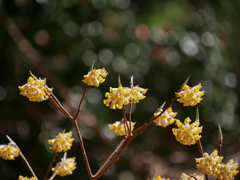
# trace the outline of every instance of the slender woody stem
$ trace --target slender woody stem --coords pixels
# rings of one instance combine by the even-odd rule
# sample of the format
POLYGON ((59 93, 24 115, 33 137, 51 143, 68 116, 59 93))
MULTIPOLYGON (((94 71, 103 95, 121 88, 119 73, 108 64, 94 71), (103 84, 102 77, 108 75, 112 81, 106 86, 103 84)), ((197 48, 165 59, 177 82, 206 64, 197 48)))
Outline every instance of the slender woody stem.
POLYGON ((131 127, 131 119, 132 107, 132 103, 130 103, 129 108, 129 123, 131 127))
POLYGON ((54 173, 48 180, 53 180, 53 179, 57 174, 63 165, 63 163, 61 163, 59 167, 58 167, 54 173))
MULTIPOLYGON (((203 148, 201 144, 201 140, 199 139, 197 142, 198 147, 198 151, 199 151, 201 157, 203 157, 203 148)), ((205 174, 205 179, 208 180, 208 176, 209 175, 205 174)))
POLYGON ((125 107, 123 104, 122 113, 124 120, 125 125, 126 124, 127 131, 130 135, 131 131, 131 126, 130 124, 130 128, 128 122, 127 121, 126 114, 125 107))
MULTIPOLYGON (((125 140, 127 140, 123 146, 118 152, 117 151, 115 155, 114 153, 115 157, 114 157, 111 162, 108 162, 110 159, 107 159, 106 163, 105 161, 105 164, 109 163, 105 168, 100 171, 99 172, 98 170, 99 174, 96 174, 93 180, 96 180, 109 170, 115 162, 119 159, 120 155, 121 155, 132 140, 135 137, 133 136, 127 136, 129 137, 125 140)), ((115 154, 115 151, 114 152, 115 154)))
POLYGON ((103 169, 109 162, 114 156, 115 155, 119 152, 119 150, 122 146, 126 140, 127 138, 127 137, 126 135, 124 139, 122 139, 122 140, 116 148, 114 152, 113 150, 113 152, 104 163, 99 169, 95 175, 96 176, 98 176, 101 172, 103 169))
POLYGON ((80 147, 82 152, 83 158, 85 163, 89 178, 91 179, 92 178, 92 174, 88 159, 85 148, 81 134, 76 120, 72 121, 74 126, 77 133, 78 139, 79 139, 80 147))
POLYGON ((81 110, 81 106, 85 97, 86 97, 87 90, 88 88, 88 86, 87 83, 82 97, 79 104, 77 112, 74 118, 76 120, 81 110))
POLYGON ((54 155, 54 156, 48 167, 48 168, 46 172, 43 180, 47 180, 47 177, 51 168, 57 157, 59 153, 60 152, 56 152, 54 155))
POLYGON ((59 101, 51 91, 47 90, 47 93, 51 101, 52 103, 53 101, 53 103, 57 108, 58 109, 67 117, 68 117, 72 122, 73 118, 65 109, 61 104, 59 101))
POLYGON ((34 172, 32 168, 25 157, 22 153, 20 149, 18 148, 20 151, 20 155, 23 160, 30 171, 34 177, 37 177, 34 172))

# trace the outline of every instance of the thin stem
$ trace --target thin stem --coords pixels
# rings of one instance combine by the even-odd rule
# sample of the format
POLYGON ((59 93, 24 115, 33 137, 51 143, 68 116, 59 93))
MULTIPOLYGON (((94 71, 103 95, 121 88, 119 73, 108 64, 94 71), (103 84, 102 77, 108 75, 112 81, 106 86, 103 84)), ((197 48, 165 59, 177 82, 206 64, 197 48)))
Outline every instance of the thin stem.
MULTIPOLYGON (((34 177, 37 177, 34 172, 30 165, 25 157, 20 150, 20 154, 20 155, 23 160, 30 171, 34 177)), ((17 149, 21 150, 19 148, 17 149)))
POLYGON ((116 155, 123 144, 125 142, 127 138, 127 137, 126 135, 124 139, 122 139, 122 140, 113 152, 99 169, 95 175, 98 175, 108 163, 113 157, 115 155, 116 155))
POLYGON ((220 124, 219 125, 219 135, 218 148, 218 155, 221 156, 222 152, 223 136, 220 124))
MULTIPOLYGON (((201 140, 199 139, 197 142, 198 147, 198 151, 199 151, 201 157, 203 157, 203 148, 201 144, 201 140)), ((205 174, 205 179, 208 180, 208 176, 209 175, 205 174)))
POLYGON ((48 180, 53 180, 53 179, 57 174, 63 165, 63 163, 61 163, 59 167, 58 167, 54 173, 48 180))
POLYGON ((222 153, 222 149, 223 139, 220 139, 218 143, 218 154, 220 157, 222 153))
POLYGON ((82 97, 79 104, 77 112, 74 118, 74 120, 76 120, 81 110, 81 106, 85 97, 86 97, 87 90, 88 88, 88 86, 87 83, 82 97))
MULTIPOLYGON (((99 171, 98 170, 99 174, 97 172, 96 174, 92 180, 95 180, 99 178, 100 177, 110 169, 114 163, 118 160, 120 156, 124 151, 131 141, 133 140, 134 136, 128 136, 127 140, 125 144, 123 144, 123 147, 116 153, 114 158, 103 170, 99 171)), ((108 162, 109 161, 104 162, 107 164, 108 162)))
POLYGON ((53 101, 53 103, 57 108, 58 109, 67 117, 68 117, 72 122, 73 118, 65 109, 61 104, 59 101, 52 92, 47 89, 47 93, 46 93, 49 97, 51 101, 52 103, 53 101))
POLYGON ((130 103, 129 108, 129 123, 131 127, 131 121, 132 107, 132 103, 130 103))
POLYGON ((125 109, 125 107, 123 104, 122 113, 124 120, 124 124, 125 122, 127 129, 127 131, 130 135, 131 131, 131 124, 129 128, 129 125, 127 121, 125 109))
POLYGON ((74 120, 72 121, 74 126, 77 133, 78 138, 79 140, 80 146, 82 153, 83 157, 86 167, 88 175, 90 179, 93 177, 92 174, 88 159, 85 148, 81 134, 76 120, 74 120))
POLYGON ((54 156, 48 167, 48 168, 46 172, 43 180, 47 180, 47 177, 51 168, 57 157, 59 153, 60 152, 56 152, 54 155, 54 156))
POLYGON ((203 147, 202 147, 200 139, 197 141, 198 149, 199 152, 201 157, 203 157, 203 147))

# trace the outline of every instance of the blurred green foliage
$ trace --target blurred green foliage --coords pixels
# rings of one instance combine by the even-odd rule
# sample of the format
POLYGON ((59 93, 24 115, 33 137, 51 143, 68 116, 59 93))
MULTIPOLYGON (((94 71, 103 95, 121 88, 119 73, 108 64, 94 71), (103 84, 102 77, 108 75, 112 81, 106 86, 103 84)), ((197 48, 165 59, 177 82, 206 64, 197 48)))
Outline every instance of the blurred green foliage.
MULTIPOLYGON (((200 121, 203 126, 202 143, 204 150, 210 153, 217 147, 218 136, 218 123, 222 126, 224 138, 223 155, 227 158, 237 158, 239 150, 239 135, 240 129, 238 121, 239 109, 239 52, 239 2, 219 0, 209 3, 203 1, 149 0, 35 0, 0 0, 0 48, 1 52, 0 67, 0 105, 1 109, 0 122, 0 144, 8 144, 5 134, 9 135, 18 145, 29 161, 38 176, 42 179, 45 171, 53 155, 46 142, 64 129, 74 131, 71 123, 54 108, 50 102, 34 103, 19 95, 18 86, 26 83, 30 70, 38 77, 47 78, 47 85, 54 88, 54 93, 61 101, 65 107, 74 115, 85 86, 81 81, 90 68, 91 64, 95 59, 95 68, 105 68, 109 73, 106 82, 98 88, 89 88, 79 121, 80 126, 93 172, 95 172, 120 141, 120 137, 115 137, 108 129, 108 124, 121 119, 121 110, 111 110, 103 104, 104 94, 111 87, 117 87, 117 74, 121 74, 122 86, 128 86, 132 75, 134 79, 134 84, 148 89, 147 98, 135 106, 132 119, 137 122, 137 127, 144 123, 164 101, 169 102, 185 79, 191 74, 190 87, 202 82, 205 93, 204 99, 198 106, 200 113, 200 121)), ((178 179, 181 172, 190 173, 196 172, 194 158, 199 156, 196 146, 187 147, 179 144, 172 134, 172 126, 165 128, 158 127, 152 125, 132 142, 118 161, 102 179, 136 180, 152 178, 155 168, 160 176, 178 179)), ((20 158, 13 161, 6 161, 0 160, 0 178, 9 180, 16 179, 20 175, 27 176, 31 175, 20 158)), ((63 179, 87 179, 87 174, 77 141, 68 153, 69 157, 76 156, 77 162, 77 168, 73 174, 63 179)), ((176 101, 173 106, 173 110, 178 112, 177 118, 183 120, 187 117, 194 119, 197 107, 184 107, 176 101)))

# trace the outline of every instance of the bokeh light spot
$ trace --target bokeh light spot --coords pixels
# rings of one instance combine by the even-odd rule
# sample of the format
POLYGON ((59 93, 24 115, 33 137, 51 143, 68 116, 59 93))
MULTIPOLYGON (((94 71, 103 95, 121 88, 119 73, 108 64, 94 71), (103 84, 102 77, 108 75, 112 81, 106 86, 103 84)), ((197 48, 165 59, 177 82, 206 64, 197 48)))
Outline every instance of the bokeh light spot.
POLYGON ((112 62, 112 66, 115 72, 118 73, 123 73, 127 67, 127 63, 125 59, 121 57, 116 57, 112 62))
POLYGON ((39 30, 36 34, 34 39, 37 45, 38 44, 40 46, 44 46, 48 44, 50 39, 50 37, 47 31, 43 30, 39 30))
POLYGON ((101 23, 97 21, 93 21, 95 22, 91 22, 88 27, 88 29, 89 33, 93 36, 97 36, 101 34, 103 32, 103 28, 101 23))
POLYGON ((94 60, 97 60, 97 55, 92 51, 87 51, 83 53, 82 58, 83 62, 88 66, 91 66, 94 60))
POLYGON ((150 35, 150 31, 148 27, 149 26, 147 26, 143 24, 142 25, 138 25, 135 30, 135 34, 136 36, 139 40, 144 41, 148 40, 148 39, 150 35))
POLYGON ((102 100, 102 95, 101 91, 95 88, 89 88, 87 95, 87 97, 86 97, 89 103, 90 102, 92 104, 97 104, 101 102, 102 100))
POLYGON ((138 49, 137 45, 133 43, 130 43, 126 45, 124 49, 124 53, 126 56, 127 57, 131 59, 136 58, 138 54, 138 49))
POLYGON ((168 51, 165 58, 168 65, 173 67, 177 66, 180 62, 181 61, 181 57, 178 52, 174 50, 170 50, 169 53, 168 51))
POLYGON ((182 50, 186 55, 191 57, 192 56, 196 55, 198 52, 198 47, 195 41, 193 41, 190 37, 186 36, 182 38, 181 38, 180 42, 180 46, 182 50))
POLYGON ((103 49, 101 49, 98 54, 98 57, 100 61, 104 64, 108 64, 111 63, 112 59, 113 61, 114 56, 113 52, 109 49, 105 48, 103 49))

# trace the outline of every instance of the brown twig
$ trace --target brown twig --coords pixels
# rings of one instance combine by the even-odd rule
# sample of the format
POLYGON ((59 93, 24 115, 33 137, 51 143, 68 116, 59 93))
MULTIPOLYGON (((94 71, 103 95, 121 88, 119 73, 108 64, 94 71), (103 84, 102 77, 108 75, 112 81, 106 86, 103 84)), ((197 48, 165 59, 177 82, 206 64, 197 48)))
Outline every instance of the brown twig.
MULTIPOLYGON (((203 148, 201 144, 201 140, 199 139, 197 142, 198 147, 198 151, 199 151, 201 157, 203 157, 204 152, 203 154, 203 148)), ((209 175, 205 174, 205 179, 208 180, 208 176, 209 175)))
POLYGON ((57 157, 59 153, 60 152, 56 152, 54 155, 54 156, 48 167, 48 168, 46 172, 43 180, 47 180, 47 177, 51 168, 57 157))
POLYGON ((219 134, 218 147, 218 155, 221 156, 222 152, 223 136, 222 133, 221 127, 219 124, 219 134))
POLYGON ((126 132, 128 132, 128 134, 131 134, 131 124, 128 123, 126 116, 125 106, 123 105, 122 111, 123 119, 125 125, 127 130, 126 132))
POLYGON ((90 167, 88 159, 85 148, 81 134, 76 120, 72 121, 74 126, 77 133, 78 139, 79 139, 80 147, 82 152, 83 158, 85 163, 89 178, 91 179, 93 176, 92 177, 92 172, 90 167))
POLYGON ((62 161, 61 163, 54 173, 48 180, 53 180, 53 179, 57 174, 63 165, 62 161))
POLYGON ((32 168, 25 157, 22 153, 20 149, 18 148, 20 151, 20 155, 23 160, 30 171, 34 177, 37 177, 34 172, 32 168))
POLYGON ((82 103, 84 99, 86 96, 87 91, 88 87, 87 83, 82 97, 79 103, 79 104, 76 115, 75 114, 74 120, 76 120, 77 119, 79 114, 81 110, 82 103))

